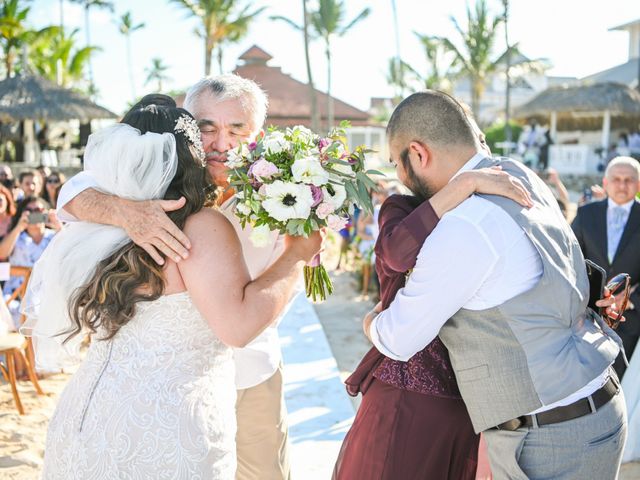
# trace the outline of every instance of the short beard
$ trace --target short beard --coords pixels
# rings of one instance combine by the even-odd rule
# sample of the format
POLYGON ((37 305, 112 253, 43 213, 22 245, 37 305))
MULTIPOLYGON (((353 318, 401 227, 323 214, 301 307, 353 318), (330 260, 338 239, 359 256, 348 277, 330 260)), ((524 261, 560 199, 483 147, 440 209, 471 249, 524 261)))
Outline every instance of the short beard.
POLYGON ((431 198, 437 192, 416 175, 410 162, 406 162, 404 166, 405 167, 406 177, 405 185, 410 189, 414 196, 422 202, 431 198))

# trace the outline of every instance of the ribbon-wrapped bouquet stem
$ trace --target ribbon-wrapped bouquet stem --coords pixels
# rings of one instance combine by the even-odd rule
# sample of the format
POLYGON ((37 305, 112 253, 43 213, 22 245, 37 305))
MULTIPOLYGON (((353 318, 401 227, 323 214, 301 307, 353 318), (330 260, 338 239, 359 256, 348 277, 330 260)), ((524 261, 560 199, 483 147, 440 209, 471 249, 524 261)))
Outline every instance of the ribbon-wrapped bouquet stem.
MULTIPOLYGON (((226 165, 230 171, 230 184, 236 192, 236 214, 244 227, 248 224, 253 227, 252 240, 256 246, 265 241, 271 231, 297 236, 305 236, 326 227, 337 232, 345 227, 355 205, 366 211, 372 212, 372 206, 369 189, 375 187, 375 183, 369 176, 380 172, 365 169, 365 154, 369 151, 360 146, 349 152, 345 135, 349 123, 343 122, 339 128, 335 128, 324 138, 301 126, 281 130, 273 128, 255 142, 243 144, 228 153, 226 165)), ((317 256, 304 270, 306 295, 314 300, 324 300, 333 290, 330 278, 317 256)))

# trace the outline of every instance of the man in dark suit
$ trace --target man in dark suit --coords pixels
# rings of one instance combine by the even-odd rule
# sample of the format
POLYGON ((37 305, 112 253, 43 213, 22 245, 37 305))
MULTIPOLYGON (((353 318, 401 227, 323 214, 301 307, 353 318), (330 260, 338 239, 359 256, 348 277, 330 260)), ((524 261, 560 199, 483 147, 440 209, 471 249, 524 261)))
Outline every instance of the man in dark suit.
MULTIPOLYGON (((636 307, 640 308, 640 291, 636 288, 640 279, 640 204, 636 197, 640 189, 640 163, 631 157, 617 157, 611 161, 607 167, 603 181, 603 186, 608 196, 607 199, 588 204, 579 208, 572 226, 585 257, 606 269, 608 279, 618 273, 625 272, 631 275, 632 293, 625 314, 626 322, 620 324, 617 331, 623 342, 627 357, 630 359, 640 336, 640 315, 636 307)), ((621 378, 627 366, 620 355, 613 366, 621 378)))

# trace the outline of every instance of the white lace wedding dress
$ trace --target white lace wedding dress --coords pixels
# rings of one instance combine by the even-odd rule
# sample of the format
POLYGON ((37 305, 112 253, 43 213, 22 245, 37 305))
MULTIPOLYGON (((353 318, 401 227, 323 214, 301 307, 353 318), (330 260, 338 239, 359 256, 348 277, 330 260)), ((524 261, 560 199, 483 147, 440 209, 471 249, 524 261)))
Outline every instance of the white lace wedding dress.
POLYGON ((213 333, 193 305, 188 294, 184 292, 161 297, 156 301, 138 304, 136 315, 109 341, 93 341, 85 360, 65 389, 50 423, 47 437, 43 475, 43 479, 200 479, 233 480, 236 467, 235 435, 236 431, 234 368, 231 349, 223 344, 213 333))

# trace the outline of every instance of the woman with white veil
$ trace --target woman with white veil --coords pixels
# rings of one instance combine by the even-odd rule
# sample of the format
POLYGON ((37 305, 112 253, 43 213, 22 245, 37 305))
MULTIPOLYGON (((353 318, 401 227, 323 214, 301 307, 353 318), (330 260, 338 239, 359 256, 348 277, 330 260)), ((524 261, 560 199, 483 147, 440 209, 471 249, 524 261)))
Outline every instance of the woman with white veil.
POLYGON ((72 361, 85 334, 93 338, 84 362, 66 387, 50 423, 46 444, 43 479, 169 478, 174 479, 233 479, 235 475, 235 398, 234 369, 230 347, 242 347, 269 325, 287 302, 302 266, 320 250, 321 237, 287 238, 284 253, 274 265, 254 281, 250 279, 234 229, 220 212, 205 207, 213 200, 204 162, 204 154, 196 121, 187 111, 169 106, 136 106, 121 123, 92 135, 85 153, 85 173, 93 176, 102 191, 134 200, 186 198, 184 206, 168 215, 189 236, 192 246, 188 259, 176 263, 168 259, 161 268, 119 228, 83 222, 72 222, 55 238, 34 270, 28 298, 26 331, 34 337, 38 366, 51 369, 72 361))

